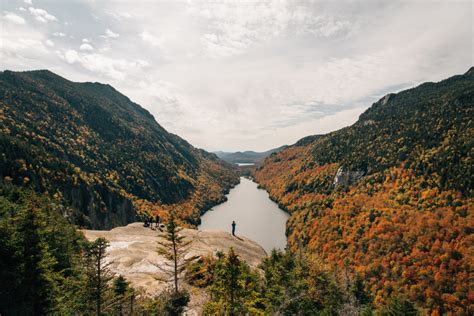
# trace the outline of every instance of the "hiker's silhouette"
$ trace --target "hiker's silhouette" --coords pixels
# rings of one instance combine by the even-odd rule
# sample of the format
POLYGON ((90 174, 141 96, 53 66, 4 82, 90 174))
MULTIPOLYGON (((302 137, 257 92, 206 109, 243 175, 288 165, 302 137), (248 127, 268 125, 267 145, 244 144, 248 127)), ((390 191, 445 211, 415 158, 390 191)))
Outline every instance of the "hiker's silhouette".
POLYGON ((235 236, 235 234, 236 224, 234 220, 231 225, 232 225, 232 235, 235 236))

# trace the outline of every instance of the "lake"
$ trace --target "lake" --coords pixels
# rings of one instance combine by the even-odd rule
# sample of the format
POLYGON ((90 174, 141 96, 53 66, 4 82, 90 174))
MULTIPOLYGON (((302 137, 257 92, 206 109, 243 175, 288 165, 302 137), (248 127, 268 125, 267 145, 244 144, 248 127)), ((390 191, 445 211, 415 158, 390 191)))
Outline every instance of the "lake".
POLYGON ((231 224, 234 219, 236 223, 236 236, 241 235, 250 238, 258 243, 269 253, 273 248, 284 249, 286 245, 286 238, 285 234, 286 224, 289 215, 280 209, 277 204, 269 199, 268 193, 264 190, 257 188, 257 183, 242 177, 241 183, 231 190, 228 196, 228 200, 205 213, 201 218, 201 224, 198 229, 217 229, 231 232, 231 224))

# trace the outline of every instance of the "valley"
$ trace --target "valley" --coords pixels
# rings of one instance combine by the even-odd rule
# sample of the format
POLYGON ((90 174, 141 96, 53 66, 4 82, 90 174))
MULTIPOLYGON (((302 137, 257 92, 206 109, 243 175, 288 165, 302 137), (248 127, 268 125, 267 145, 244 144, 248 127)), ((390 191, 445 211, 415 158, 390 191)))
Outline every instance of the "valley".
POLYGON ((427 83, 382 98, 365 111, 355 124, 330 133, 305 137, 294 144, 263 153, 250 152, 213 154, 197 148, 161 127, 150 113, 108 85, 96 83, 75 83, 47 71, 0 72, 0 241, 2 282, 13 286, 1 288, 0 312, 7 314, 70 314, 79 310, 91 314, 102 309, 100 304, 107 302, 104 314, 158 312, 164 314, 223 314, 230 310, 240 314, 296 314, 302 310, 312 314, 365 315, 468 315, 473 309, 473 293, 467 280, 472 276, 473 208, 474 71, 472 67, 468 72, 436 83, 427 83), (160 217, 161 227, 146 227, 140 219, 160 217), (162 270, 174 265, 173 278, 162 270), (231 235, 231 222, 236 221, 236 236, 231 235), (30 297, 37 303, 22 305, 30 297), (168 252, 157 248, 167 244, 168 252))

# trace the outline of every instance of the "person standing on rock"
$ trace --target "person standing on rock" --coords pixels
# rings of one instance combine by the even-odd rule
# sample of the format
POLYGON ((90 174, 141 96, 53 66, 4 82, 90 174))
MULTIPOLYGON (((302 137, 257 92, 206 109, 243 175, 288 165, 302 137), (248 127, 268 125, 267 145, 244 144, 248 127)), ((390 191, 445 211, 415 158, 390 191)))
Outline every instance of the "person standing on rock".
POLYGON ((236 224, 234 220, 231 225, 232 225, 232 235, 235 236, 235 234, 236 224))
POLYGON ((160 217, 157 213, 155 217, 156 227, 159 227, 160 221, 160 217))
POLYGON ((152 215, 148 215, 148 219, 149 227, 152 228, 153 228, 153 219, 152 215))

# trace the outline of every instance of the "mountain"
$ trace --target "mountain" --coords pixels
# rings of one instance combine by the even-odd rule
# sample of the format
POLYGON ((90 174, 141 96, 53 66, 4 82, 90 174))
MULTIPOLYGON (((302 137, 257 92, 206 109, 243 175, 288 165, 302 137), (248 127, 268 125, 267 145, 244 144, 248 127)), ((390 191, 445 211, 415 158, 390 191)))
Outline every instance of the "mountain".
POLYGON ((427 314, 436 315, 448 313, 459 315, 473 314, 472 295, 467 279, 472 276, 472 240, 474 213, 474 154, 474 67, 467 72, 436 83, 425 83, 412 89, 385 96, 363 113, 355 124, 328 134, 308 137, 266 159, 263 165, 256 170, 256 179, 277 203, 291 214, 287 224, 288 243, 291 250, 304 249, 320 256, 322 260, 336 269, 349 269, 362 274, 368 283, 367 288, 374 296, 375 304, 384 304, 390 297, 403 296, 412 301, 427 314))
POLYGON ((224 201, 226 192, 239 181, 238 174, 232 165, 222 161, 215 155, 193 147, 183 139, 168 132, 158 124, 150 113, 107 84, 95 83, 78 83, 69 81, 49 71, 5 72, 0 73, 0 182, 30 187, 39 192, 43 192, 63 202, 68 207, 63 211, 76 224, 91 228, 109 228, 134 221, 137 213, 152 212, 165 213, 170 209, 177 209, 181 217, 192 224, 198 224, 201 213, 214 205, 224 201))
POLYGON ((281 151, 288 146, 282 146, 280 147, 263 152, 248 151, 240 152, 226 152, 220 151, 214 152, 218 157, 228 162, 233 163, 252 163, 256 164, 272 154, 281 151))

